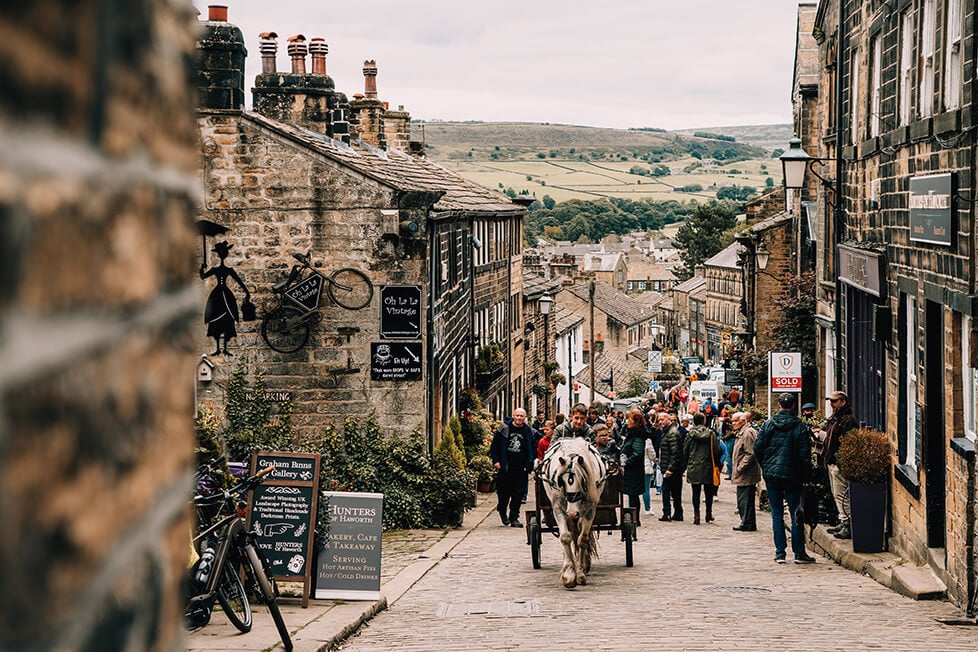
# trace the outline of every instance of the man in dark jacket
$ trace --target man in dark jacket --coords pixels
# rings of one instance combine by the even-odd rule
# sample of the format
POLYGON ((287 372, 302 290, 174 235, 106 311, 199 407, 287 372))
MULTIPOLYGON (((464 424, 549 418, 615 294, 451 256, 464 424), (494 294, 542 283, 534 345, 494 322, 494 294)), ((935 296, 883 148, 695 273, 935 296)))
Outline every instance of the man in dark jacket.
POLYGON ((816 560, 807 553, 805 547, 804 525, 795 518, 803 487, 811 475, 811 443, 807 427, 792 413, 795 406, 795 394, 783 393, 778 398, 780 410, 763 424, 758 432, 754 446, 755 457, 761 467, 770 503, 777 564, 786 563, 786 539, 784 517, 784 504, 787 500, 791 524, 791 542, 796 564, 812 564, 816 560))
POLYGON ((676 422, 676 415, 663 411, 660 415, 660 421, 658 425, 664 432, 659 448, 659 465, 663 474, 662 489, 663 515, 658 519, 662 521, 683 521, 682 492, 683 485, 682 476, 685 469, 685 459, 683 453, 683 437, 676 422))
POLYGON ((497 471, 497 506, 503 525, 522 528, 523 524, 519 520, 519 513, 522 499, 527 490, 528 474, 533 467, 535 452, 533 445, 533 430, 526 421, 526 411, 522 408, 516 408, 511 419, 507 419, 495 432, 490 449, 490 456, 497 471))
POLYGON ((825 436, 821 464, 827 470, 830 486, 836 505, 840 521, 838 527, 828 529, 837 539, 851 539, 848 480, 842 476, 836 462, 836 456, 842 439, 852 430, 858 428, 858 424, 854 416, 846 392, 834 391, 826 397, 833 411, 832 415, 825 424, 825 436))

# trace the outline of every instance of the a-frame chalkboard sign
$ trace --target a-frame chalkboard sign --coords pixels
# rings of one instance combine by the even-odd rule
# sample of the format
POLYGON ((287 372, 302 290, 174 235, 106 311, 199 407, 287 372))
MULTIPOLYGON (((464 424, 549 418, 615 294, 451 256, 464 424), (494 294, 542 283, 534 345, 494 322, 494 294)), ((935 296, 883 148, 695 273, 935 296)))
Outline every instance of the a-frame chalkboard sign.
POLYGON ((260 451, 252 455, 252 474, 273 465, 276 469, 252 492, 248 513, 248 528, 257 535, 257 543, 272 567, 272 574, 278 581, 303 581, 302 607, 307 607, 311 589, 313 548, 319 490, 320 454, 272 451, 260 451))

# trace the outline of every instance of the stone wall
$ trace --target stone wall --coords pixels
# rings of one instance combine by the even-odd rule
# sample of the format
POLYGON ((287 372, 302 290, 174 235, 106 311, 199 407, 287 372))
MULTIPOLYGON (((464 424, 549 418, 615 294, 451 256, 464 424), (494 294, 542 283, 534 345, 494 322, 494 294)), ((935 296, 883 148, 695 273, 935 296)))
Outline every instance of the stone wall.
POLYGON ((194 371, 194 343, 187 326, 200 298, 193 279, 192 252, 197 242, 192 226, 199 190, 190 80, 195 21, 189 4, 133 0, 119 13, 103 13, 104 3, 87 0, 40 0, 27 4, 5 3, 0 10, 0 31, 17 37, 0 40, 0 139, 0 360, 0 520, 5 528, 0 544, 0 649, 69 650, 183 650, 181 585, 189 548, 187 512, 193 444, 189 383, 194 371))
MULTIPOLYGON (((370 342, 379 341, 380 315, 379 294, 381 285, 426 285, 427 254, 424 234, 396 241, 384 235, 383 210, 398 206, 393 191, 236 112, 200 111, 199 120, 204 157, 203 169, 207 210, 200 216, 229 227, 229 232, 219 237, 234 245, 226 263, 238 270, 258 310, 258 322, 240 322, 230 348, 232 357, 211 358, 219 367, 216 376, 225 377, 235 366, 243 364, 249 377, 263 372, 268 389, 290 391, 296 411, 292 422, 301 434, 317 435, 326 423, 341 423, 344 418, 377 415, 380 426, 404 433, 425 427, 427 406, 424 381, 370 382, 370 342), (275 305, 272 285, 285 279, 294 261, 291 252, 310 253, 314 266, 327 275, 342 267, 354 267, 366 273, 376 289, 370 306, 356 312, 344 309, 321 297, 322 324, 313 325, 308 345, 293 354, 279 353, 270 349, 260 337, 261 316, 275 305)), ((402 209, 401 220, 410 217, 423 226, 428 218, 425 209, 402 209)), ((213 287, 212 279, 201 282, 205 292, 213 287)), ((220 387, 210 395, 218 401, 220 387)), ((215 255, 209 252, 209 266, 215 255)))

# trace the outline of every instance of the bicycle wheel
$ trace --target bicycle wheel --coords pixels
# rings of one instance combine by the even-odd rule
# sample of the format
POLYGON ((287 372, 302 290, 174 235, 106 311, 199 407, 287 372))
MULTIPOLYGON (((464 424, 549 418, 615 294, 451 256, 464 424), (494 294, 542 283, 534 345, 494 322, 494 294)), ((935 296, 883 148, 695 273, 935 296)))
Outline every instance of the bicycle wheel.
POLYGON ((290 353, 300 350, 306 343, 310 333, 309 321, 303 318, 303 312, 296 308, 289 306, 279 306, 263 317, 261 329, 261 336, 271 349, 281 353, 290 353))
POLYGON ((237 570, 238 564, 229 561, 223 565, 221 580, 216 592, 216 597, 229 621, 242 633, 248 633, 252 627, 252 616, 250 607, 241 578, 237 570))
POLYGON ((264 557, 254 545, 249 544, 244 547, 254 578, 260 589, 265 603, 274 621, 286 652, 290 652, 293 648, 289 632, 276 601, 276 590, 273 584, 273 580, 265 571, 267 565, 264 561, 264 557))
POLYGON ((368 277, 362 272, 353 268, 343 268, 334 272, 330 277, 327 286, 327 293, 331 300, 338 305, 349 310, 359 310, 369 305, 373 295, 373 286, 368 277))

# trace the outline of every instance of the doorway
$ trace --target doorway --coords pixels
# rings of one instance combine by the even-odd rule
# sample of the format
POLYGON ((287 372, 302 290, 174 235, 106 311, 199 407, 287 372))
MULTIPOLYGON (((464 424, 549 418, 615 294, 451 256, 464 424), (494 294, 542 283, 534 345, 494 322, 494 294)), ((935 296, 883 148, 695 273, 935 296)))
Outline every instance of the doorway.
POLYGON ((927 544, 929 548, 943 548, 945 544, 946 494, 946 453, 944 413, 944 390, 946 381, 944 371, 944 331, 943 306, 933 301, 926 301, 925 312, 925 339, 924 358, 926 383, 925 388, 926 416, 924 420, 924 465, 926 476, 925 486, 927 533, 927 544))

